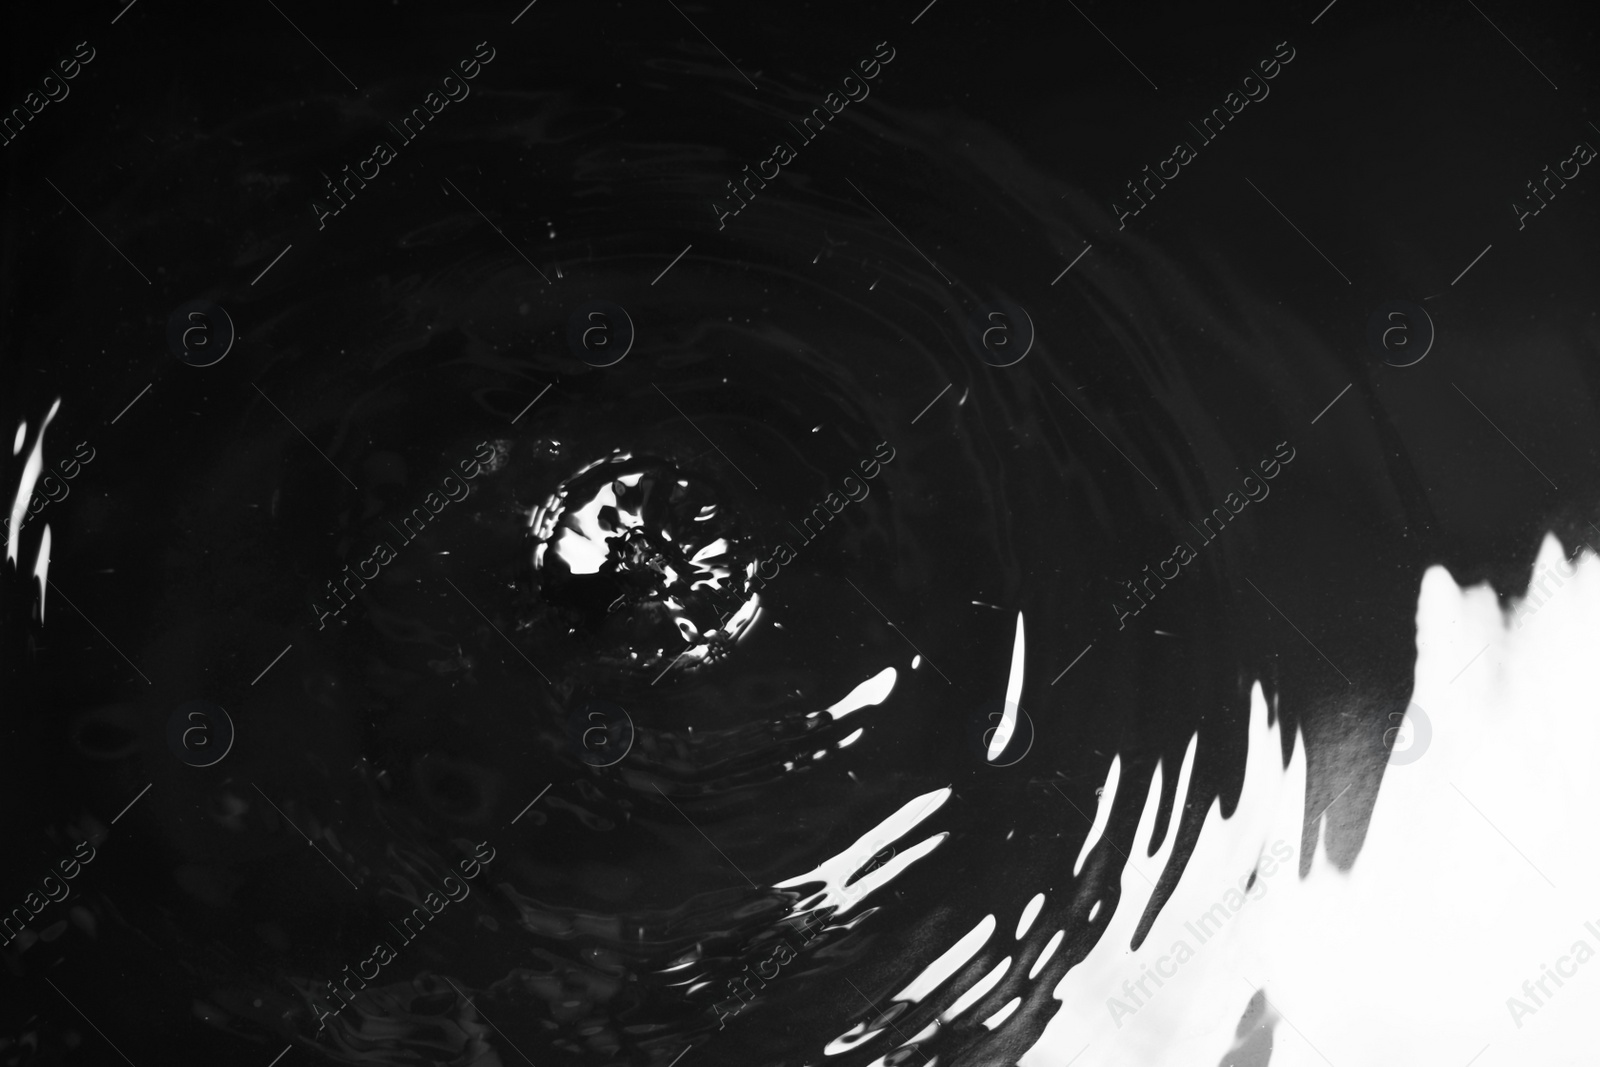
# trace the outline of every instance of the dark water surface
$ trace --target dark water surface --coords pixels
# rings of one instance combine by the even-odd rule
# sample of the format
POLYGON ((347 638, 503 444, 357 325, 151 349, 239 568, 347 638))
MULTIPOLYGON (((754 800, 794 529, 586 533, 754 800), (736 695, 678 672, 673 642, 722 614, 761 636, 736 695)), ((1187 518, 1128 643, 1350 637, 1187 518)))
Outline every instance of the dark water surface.
MULTIPOLYGON (((1353 779, 1331 854, 1352 863, 1412 679, 1417 581, 1429 563, 1515 592, 1546 528, 1576 545, 1596 518, 1595 179, 1586 165, 1533 217, 1526 182, 1591 144, 1593 20, 1577 7, 1494 13, 1537 69, 1467 5, 1242 8, 1015 5, 587 6, 544 0, 533 6, 139 7, 8 14, 12 101, 86 37, 96 55, 6 146, 4 406, 28 432, 6 475, 14 494, 42 418, 60 397, 41 455, 61 491, 23 530, 5 592, 7 908, 88 840, 96 856, 7 948, 1 1059, 13 1063, 156 1062, 314 1063, 595 1064, 868 1064, 924 1030, 970 979, 893 1010, 898 1038, 823 1056, 979 921, 1050 893, 1017 958, 1026 964, 1060 927, 1069 935, 1034 982, 1016 965, 971 1013, 889 1062, 1012 1063, 1045 1027, 1055 980, 1096 942, 1150 775, 1200 734, 1193 797, 1236 798, 1251 683, 1308 739, 1308 818, 1353 779), (801 880, 912 801, 949 796, 825 887, 801 880), (1073 874, 1111 757, 1121 754, 1124 783, 1104 841, 1073 874), (1194 126, 1253 70, 1266 89, 1209 142, 1194 126), (1124 184, 1173 156, 1180 140, 1194 156, 1135 213, 1124 184), (865 895, 842 883, 946 834, 865 895), (810 141, 798 124, 833 91, 857 95, 810 141), (409 138, 395 128, 434 91, 455 94, 409 138), (1394 300, 1410 309, 1374 351, 1371 316, 1394 300), (52 537, 42 624, 35 552, 46 521, 52 537), (738 211, 728 183, 778 157, 738 211), (819 715, 874 678, 873 703, 819 715), (1006 717, 1020 616, 1026 664, 1006 717), (977 1024, 1017 995, 1024 1005, 995 1031, 977 1024), (327 990, 354 973, 348 1007, 327 990)), ((1172 820, 1180 872, 1205 807, 1172 820)), ((1011 950, 996 942, 967 965, 980 976, 1011 950)))

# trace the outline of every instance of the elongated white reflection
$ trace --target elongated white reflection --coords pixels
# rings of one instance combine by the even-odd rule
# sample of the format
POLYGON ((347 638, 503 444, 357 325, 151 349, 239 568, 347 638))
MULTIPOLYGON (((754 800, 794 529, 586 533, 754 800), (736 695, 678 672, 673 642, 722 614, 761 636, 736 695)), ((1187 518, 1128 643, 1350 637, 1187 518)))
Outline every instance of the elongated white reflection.
MULTIPOLYGON (((993 934, 997 925, 995 915, 987 916, 931 963, 910 983, 893 997, 893 1001, 919 1002, 949 979, 978 953, 993 934)), ((874 1027, 863 1021, 828 1044, 824 1049, 826 1055, 836 1055, 875 1037, 887 1027, 881 1025, 874 1027)), ((932 1033, 938 1023, 931 1023, 925 1031, 910 1040, 915 1041, 932 1033)))
MULTIPOLYGON (((50 408, 41 425, 23 469, 21 480, 10 510, 10 523, 7 540, 7 562, 17 562, 22 520, 43 466, 43 448, 45 432, 62 404, 58 397, 50 408)), ((18 441, 22 439, 24 424, 19 428, 18 441)))
MULTIPOLYGON (((881 704, 891 694, 897 679, 897 670, 889 666, 872 677, 860 683, 841 699, 824 710, 836 720, 864 707, 881 704)), ((815 717, 817 713, 812 713, 807 717, 815 717)))
POLYGON ((41 625, 45 619, 46 597, 52 538, 50 525, 46 522, 34 566, 33 575, 39 586, 39 616, 41 625))
POLYGON ((1088 855, 1099 841, 1107 825, 1120 781, 1121 765, 1120 754, 1113 757, 1108 774, 1100 795, 1095 816, 1089 833, 1085 839, 1073 867, 1074 876, 1080 874, 1088 855))
POLYGON ((1016 930, 1015 937, 1019 940, 1025 936, 1045 903, 1046 895, 1042 892, 1036 894, 1023 909, 1016 930))
POLYGON ((848 885, 849 879, 876 855, 908 833, 947 801, 953 791, 948 786, 914 798, 837 854, 807 873, 776 883, 775 888, 792 888, 811 883, 822 883, 823 888, 796 906, 797 914, 832 906, 840 916, 873 891, 894 878, 911 863, 932 851, 947 835, 938 834, 896 854, 892 859, 848 885))
POLYGON ((995 915, 989 914, 965 935, 931 963, 910 983, 894 996, 893 1000, 919 1002, 946 981, 975 956, 993 934, 997 925, 995 915))
POLYGON ((1019 611, 1009 674, 1004 700, 1002 720, 991 738, 986 755, 990 761, 996 760, 1005 749, 1015 731, 1025 671, 1025 640, 1023 615, 1019 611))

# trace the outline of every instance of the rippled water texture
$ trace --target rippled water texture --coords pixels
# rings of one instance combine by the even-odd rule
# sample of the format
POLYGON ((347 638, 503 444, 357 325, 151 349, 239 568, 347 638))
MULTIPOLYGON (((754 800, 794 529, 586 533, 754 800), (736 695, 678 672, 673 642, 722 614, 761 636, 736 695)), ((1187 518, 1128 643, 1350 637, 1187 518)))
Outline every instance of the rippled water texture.
MULTIPOLYGON (((150 1033, 242 1062, 433 1063, 754 1064, 995 1063, 1066 1063, 1078 1040, 1052 1025, 1070 968, 1123 977, 1103 956, 1145 939, 1209 821, 1236 814, 1248 764, 1265 781, 1293 761, 1283 881, 1356 864, 1415 682, 1418 598, 1428 566, 1520 594, 1546 529, 1576 552, 1595 516, 1593 329, 1573 309, 1594 288, 1586 204, 1543 252, 1511 249, 1504 218, 1419 208, 1400 232, 1392 185, 1467 127, 1468 104, 1429 103, 1436 128, 1396 142, 1368 116, 1461 62, 1457 51, 1380 86, 1350 81, 1390 55, 1383 35, 1271 12, 1203 33, 1184 17, 1130 48, 1165 74, 1157 113, 1134 74, 1072 11, 989 12, 945 0, 929 11, 737 12, 774 23, 742 41, 731 12, 686 11, 739 61, 735 71, 672 9, 417 14, 362 47, 355 28, 301 25, 361 82, 353 93, 312 55, 290 80, 216 99, 219 61, 108 123, 117 160, 153 153, 124 176, 69 179, 158 280, 96 293, 109 251, 78 232, 48 264, 80 309, 47 345, 40 325, 13 347, 71 358, 17 402, 32 435, 57 396, 44 468, 85 439, 100 451, 70 503, 50 504, 52 578, 127 655, 119 659, 53 590, 39 624, 31 524, 10 584, 17 684, 9 759, 44 869, 88 837, 104 852, 51 938, 7 950, 17 978, 80 990, 108 1033, 150 1033), (1121 231, 1110 201, 1191 111, 1285 37, 1300 50, 1253 111, 1121 231), (171 309, 192 298, 225 306, 239 332, 227 359, 188 367, 160 349, 171 309), (1439 340, 1414 367, 1386 366, 1365 344, 1371 308, 1427 297, 1439 340), (385 130, 481 37, 495 56, 414 141, 385 130), (174 758, 168 719, 197 699, 226 709, 235 734, 221 762, 174 758), (325 181, 371 154, 377 137, 397 156, 332 215, 325 181), (812 141, 795 125, 850 73, 869 88, 812 141), (735 213, 728 185, 781 146, 793 157, 735 213), (1284 225, 1263 190, 1330 246, 1334 271, 1284 225), (1491 238, 1499 245, 1470 293, 1449 278, 1491 238), (1485 409, 1539 462, 1536 476, 1486 421, 1485 409), (1217 54, 1183 61, 1175 33, 1217 54)), ((1255 1004, 1241 985, 1206 1023, 1227 1032, 1255 1004)), ((65 1057, 65 1022, 7 1025, 65 1057)), ((304 47, 268 9, 273 54, 304 47)), ((104 75, 136 68, 106 33, 104 75)))

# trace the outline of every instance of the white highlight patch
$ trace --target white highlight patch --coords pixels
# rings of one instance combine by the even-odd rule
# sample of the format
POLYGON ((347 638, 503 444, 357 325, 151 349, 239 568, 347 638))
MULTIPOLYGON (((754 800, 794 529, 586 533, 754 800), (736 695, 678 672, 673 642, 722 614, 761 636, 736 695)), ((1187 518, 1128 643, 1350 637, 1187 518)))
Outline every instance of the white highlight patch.
MULTIPOLYGON (((891 999, 898 1001, 919 1002, 957 972, 982 948, 997 927, 995 916, 990 914, 922 971, 917 978, 891 999)), ((862 1022, 828 1043, 823 1054, 831 1056, 847 1051, 883 1033, 885 1027, 869 1028, 868 1023, 862 1022)), ((939 1024, 950 1016, 948 1010, 945 1015, 929 1024, 920 1032, 904 1042, 901 1047, 924 1040, 935 1033, 939 1024)), ((882 1057, 874 1063, 884 1063, 882 1057)))
POLYGON ((1030 969, 1028 977, 1032 981, 1046 965, 1064 939, 1065 930, 1058 930, 1047 943, 1045 947, 1030 969))
POLYGON ((993 968, 971 988, 964 993, 938 1018, 941 1023, 949 1023, 976 1003, 1000 982, 1012 961, 1012 957, 1007 956, 993 968))
POLYGON ((909 984, 892 998, 899 1001, 919 1002, 945 982, 974 957, 992 935, 997 925, 995 916, 991 913, 929 965, 909 984))
POLYGON ((25 465, 20 484, 10 512, 11 523, 7 541, 7 562, 17 562, 22 519, 43 465, 42 450, 45 432, 61 405, 61 400, 57 397, 44 419, 25 465))
POLYGON ((1018 616, 1009 676, 1003 706, 1003 719, 991 738, 986 757, 991 763, 1004 751, 1015 730, 1024 676, 1025 652, 1024 619, 1020 611, 1018 616))
POLYGON ((832 906, 836 908, 835 916, 843 915, 856 903, 895 877, 911 863, 929 853, 946 838, 945 832, 935 835, 896 855, 889 861, 847 886, 846 881, 886 847, 903 837, 946 802, 953 792, 948 786, 912 799, 839 853, 805 874, 775 884, 775 888, 791 888, 810 883, 823 882, 824 889, 796 906, 796 914, 832 906))
POLYGON ((998 1011, 982 1022, 985 1028, 992 1031, 997 1028, 1019 1008, 1022 1002, 1022 997, 1015 997, 998 1011))
MULTIPOLYGON (((1021 1067, 1062 1067, 1088 1045, 1073 1067, 1212 1067, 1234 1046, 1237 1021, 1257 988, 1265 992, 1274 1026, 1271 1067, 1354 1067, 1393 1063, 1486 1067, 1593 1063, 1593 1008, 1600 985, 1600 966, 1573 965, 1557 984, 1543 968, 1600 950, 1600 856, 1589 839, 1600 804, 1594 769, 1600 746, 1600 562, 1586 552, 1563 590, 1513 629, 1487 584, 1462 590, 1441 566, 1430 567, 1421 580, 1413 700, 1432 725, 1428 745, 1409 762, 1387 764, 1361 851, 1348 874, 1334 867, 1323 848, 1312 854, 1308 878, 1298 878, 1302 825, 1308 817, 1305 749, 1297 736, 1288 768, 1260 686, 1253 687, 1245 779, 1234 818, 1223 820, 1214 800, 1184 874, 1137 952, 1128 945, 1152 892, 1144 878, 1124 870, 1121 898, 1099 943, 1053 990, 1062 1005, 1036 1044, 1020 1058, 1021 1067), (1266 857, 1278 842, 1283 867, 1270 875, 1266 857), (1479 654, 1471 679, 1453 680, 1479 654), (1242 894, 1252 870, 1259 882, 1242 894)), ((1159 798, 1153 783, 1130 854, 1142 862, 1159 798)), ((1546 537, 1534 573, 1562 557, 1558 542, 1546 537)), ((1146 873, 1154 882, 1174 838, 1176 825, 1146 873)), ((1325 823, 1344 823, 1346 799, 1327 808, 1325 823)), ((1332 752, 1325 765, 1336 768, 1361 757, 1332 752)))
POLYGON ((1088 855, 1099 841, 1107 825, 1120 780, 1121 766, 1119 753, 1113 757, 1106 780, 1100 795, 1094 820, 1073 867, 1073 873, 1075 877, 1080 873, 1088 855))
POLYGON ((52 538, 50 525, 46 523, 36 558, 33 574, 39 585, 39 618, 42 626, 45 617, 46 595, 52 538))
POLYGON ((1046 899, 1046 895, 1042 892, 1036 894, 1023 909, 1016 931, 1015 936, 1019 940, 1024 937, 1040 912, 1046 899))
POLYGON ((616 515, 622 527, 640 526, 638 516, 619 509, 613 486, 608 485, 601 488, 593 498, 578 508, 568 510, 564 516, 566 523, 559 528, 551 547, 565 560, 572 574, 596 574, 609 558, 609 539, 615 535, 600 525, 600 513, 607 510, 616 515))
MULTIPOLYGON (((881 704, 890 695, 897 679, 896 668, 888 667, 855 687, 843 698, 824 710, 836 720, 864 707, 881 704)), ((810 717, 815 717, 815 712, 810 717)))

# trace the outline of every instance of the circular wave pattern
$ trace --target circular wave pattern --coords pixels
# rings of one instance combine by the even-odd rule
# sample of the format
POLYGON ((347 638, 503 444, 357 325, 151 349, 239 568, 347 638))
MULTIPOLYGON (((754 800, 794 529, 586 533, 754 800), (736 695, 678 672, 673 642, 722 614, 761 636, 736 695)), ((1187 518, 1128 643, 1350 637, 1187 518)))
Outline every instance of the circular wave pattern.
MULTIPOLYGON (((112 489, 97 515, 139 535, 96 552, 153 573, 136 658, 159 683, 140 705, 87 691, 68 742, 96 767, 135 762, 167 835, 157 853, 191 914, 149 895, 96 914, 186 961, 171 977, 210 1029, 344 1063, 487 1062, 513 1044, 533 1059, 604 1064, 776 1063, 1015 1059, 1056 1011, 1050 988, 1107 930, 1147 784, 1165 792, 1149 841, 1181 867, 1199 823, 1172 800, 1178 763, 1197 797, 1236 798, 1252 681, 1259 678, 1285 736, 1304 723, 1313 754, 1336 729, 1308 722, 1335 680, 1261 602, 1304 565, 1242 570, 1265 533, 1231 529, 1173 577, 1156 566, 1277 442, 1296 436, 1349 378, 1347 360, 1222 255, 1198 269, 1130 235, 1092 271, 1073 257, 1114 228, 1100 201, 1054 178, 991 124, 896 104, 885 86, 720 227, 712 210, 741 151, 811 103, 811 91, 770 72, 754 100, 699 50, 649 59, 650 76, 712 85, 726 95, 714 116, 664 103, 625 110, 582 92, 489 91, 449 114, 451 136, 406 146, 417 181, 364 191, 330 226, 316 261, 279 264, 271 286, 184 303, 170 323, 176 369, 246 399, 164 444, 194 475, 179 483, 156 461, 112 489), (228 708, 231 748, 215 766, 175 759, 165 735, 173 708, 228 708), (981 930, 959 965, 968 998, 927 976, 935 959, 981 930), (204 306, 209 330, 229 322, 222 361, 185 309, 204 306), (1132 595, 1159 617, 1136 634, 1119 625, 1132 595), (995 936, 995 916, 1026 913, 1013 938, 995 936)), ((1339 475, 1300 473, 1339 450, 1313 451, 1272 492, 1304 496, 1273 530, 1336 529, 1349 547, 1324 565, 1361 592, 1362 685, 1387 693, 1409 681, 1410 590, 1361 576, 1424 549, 1375 549, 1368 510, 1429 526, 1430 502, 1383 420, 1345 439, 1339 475)), ((293 112, 310 145, 212 165, 230 182, 315 171, 331 146, 356 142, 369 116, 327 102, 293 112)), ((1353 314, 1350 335, 1399 370, 1436 340, 1353 314)), ((228 122, 229 136, 263 144, 288 113, 277 107, 228 122)), ((1389 751, 1381 727, 1351 743, 1381 764, 1389 751)), ((400 83, 372 89, 376 100, 416 95, 400 83)), ((1377 407, 1365 383, 1345 408, 1377 407)))
MULTIPOLYGON (((297 689, 340 727, 277 815, 303 829, 356 888, 358 904, 298 917, 329 930, 321 951, 284 953, 298 996, 258 986, 254 1002, 226 996, 230 1028, 274 1027, 347 1063, 402 1063, 444 1029, 457 1056, 511 1016, 516 1043, 597 1062, 661 1060, 716 1038, 728 1054, 773 1059, 823 1042, 771 1029, 777 1011, 866 964, 866 935, 900 938, 940 910, 942 871, 977 865, 1049 866, 1013 853, 984 809, 1016 804, 1031 837, 1078 818, 1060 790, 1114 732, 1050 729, 1037 714, 1062 715, 1060 700, 1003 701, 1015 611, 1038 633, 1058 632, 1101 592, 1073 589, 1072 576, 1114 570, 1104 531, 1157 509, 1135 478, 1106 477, 1048 389, 1065 347, 1089 351, 1115 337, 1130 291, 1064 297, 1044 316, 992 285, 949 284, 861 203, 807 191, 780 209, 741 216, 727 252, 686 256, 652 286, 615 218, 599 229, 576 200, 567 225, 580 236, 541 248, 544 287, 516 256, 485 247, 467 215, 391 243, 404 258, 381 270, 360 259, 328 264, 329 284, 280 310, 256 373, 264 403, 211 464, 217 478, 271 488, 274 522, 250 535, 264 564, 245 575, 249 603, 266 604, 283 571, 301 576, 305 617, 347 600, 325 629, 282 635, 307 650, 297 689), (942 812, 936 840, 872 843, 834 893, 775 886, 843 845, 837 834, 951 782, 969 782, 971 810, 942 812), (500 908, 439 914, 452 940, 403 942, 388 934, 472 839, 499 848, 500 908), (398 960, 317 1028, 378 941, 398 960), (900 679, 874 705, 844 713, 850 690, 888 672, 900 679), (312 331, 348 358, 319 366, 284 341, 312 331), (1017 466, 1009 439, 1019 432, 1066 492, 1017 466), (539 962, 511 963, 489 938, 509 937, 539 962), (598 310, 626 359, 595 348, 598 310)), ((984 214, 1043 215, 1049 182, 1012 172, 1002 192, 990 166, 942 155, 947 129, 909 118, 896 130, 860 123, 925 164, 906 189, 873 182, 878 200, 984 204, 984 214)), ((1143 459, 1178 471, 1194 461, 1134 421, 1100 425, 1143 459)), ((659 143, 617 140, 571 167, 589 186, 610 183, 615 161, 662 155, 659 143)), ((940 268, 981 257, 987 233, 949 217, 940 268)), ((284 858, 248 898, 258 908, 306 875, 284 858)), ((803 1032, 826 1036, 855 1005, 824 998, 803 1032)), ((677 168, 685 187, 701 185, 721 164, 710 155, 677 168)), ((892 1008, 902 1031, 949 997, 892 1008)), ((1137 400, 1097 371, 1102 407, 1137 400)), ((1011 1030, 1037 1015, 1059 953, 1011 1030)), ((269 755, 241 741, 232 756, 265 774, 269 755)), ((220 621, 211 640, 247 642, 242 620, 220 621)), ((1131 702, 1116 733, 1151 733, 1131 702)), ((1186 717, 1155 732, 1177 739, 1186 717)))

